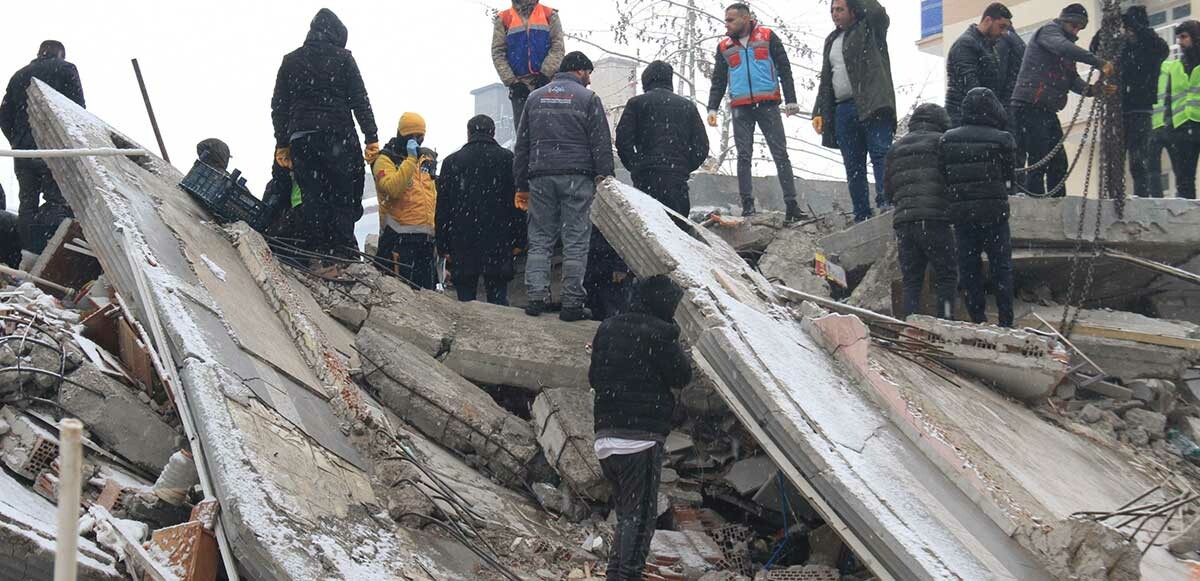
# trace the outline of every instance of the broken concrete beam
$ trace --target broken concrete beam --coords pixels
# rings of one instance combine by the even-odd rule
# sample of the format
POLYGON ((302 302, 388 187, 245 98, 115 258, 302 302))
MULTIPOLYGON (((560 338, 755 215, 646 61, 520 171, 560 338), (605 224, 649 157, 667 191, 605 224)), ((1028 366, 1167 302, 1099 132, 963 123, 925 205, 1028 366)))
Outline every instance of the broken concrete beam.
POLYGON ((531 412, 537 439, 548 462, 575 493, 597 502, 606 502, 610 493, 610 487, 602 472, 594 451, 594 430, 593 397, 591 391, 567 388, 544 389, 534 401, 531 412))
POLYGON ((830 284, 814 270, 814 257, 820 250, 817 244, 818 228, 815 223, 806 226, 789 228, 779 232, 758 262, 759 269, 770 281, 805 292, 825 297, 830 297, 830 284))
POLYGON ((586 347, 594 337, 598 324, 591 322, 564 323, 551 316, 535 318, 526 316, 521 310, 478 302, 461 303, 442 294, 429 291, 414 291, 404 285, 391 284, 390 304, 374 307, 364 325, 406 341, 430 355, 435 356, 453 371, 476 383, 520 387, 536 393, 545 387, 588 389, 587 372, 590 366, 590 355, 586 347))
POLYGON ((711 377, 730 407, 775 463, 876 575, 907 580, 947 578, 1047 579, 1047 573, 1030 552, 1012 542, 989 517, 964 494, 879 410, 876 403, 854 386, 854 379, 791 319, 779 314, 777 293, 763 276, 751 270, 722 239, 678 219, 647 195, 610 179, 599 187, 592 219, 639 277, 668 273, 686 292, 676 316, 703 372, 711 377))
POLYGON ((464 379, 428 354, 405 342, 380 332, 369 323, 358 335, 357 347, 363 359, 365 381, 377 391, 380 401, 405 421, 430 438, 469 457, 489 469, 503 482, 511 486, 523 482, 526 475, 526 465, 537 453, 536 439, 529 424, 501 408, 487 393, 464 379))
POLYGON ((63 382, 59 390, 57 401, 63 408, 84 422, 90 432, 112 451, 152 474, 158 474, 176 450, 177 431, 163 420, 161 416, 140 399, 134 391, 87 362, 69 376, 70 382, 63 382))
POLYGON ((938 358, 945 364, 959 371, 979 378, 1016 398, 1027 400, 1039 400, 1048 397, 1069 371, 1069 355, 1056 340, 1027 332, 990 326, 948 321, 925 316, 910 316, 906 322, 928 333, 923 337, 950 354, 950 358, 938 358))

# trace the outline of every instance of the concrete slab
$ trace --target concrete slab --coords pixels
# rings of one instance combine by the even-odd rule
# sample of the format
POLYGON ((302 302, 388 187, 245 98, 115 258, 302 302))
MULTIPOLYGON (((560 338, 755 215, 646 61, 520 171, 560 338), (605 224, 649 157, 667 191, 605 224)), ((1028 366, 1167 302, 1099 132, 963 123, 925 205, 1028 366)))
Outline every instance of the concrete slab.
POLYGON ((940 579, 945 578, 1048 579, 1044 568, 1010 538, 940 472, 865 396, 850 378, 791 318, 779 317, 775 292, 763 276, 750 270, 727 244, 703 230, 696 230, 641 192, 610 181, 600 187, 592 218, 639 276, 670 274, 688 293, 676 314, 702 370, 709 375, 742 422, 791 481, 879 577, 886 579, 940 579))
POLYGON ((594 430, 593 395, 590 390, 563 388, 544 389, 534 401, 531 411, 536 437, 548 462, 576 494, 597 502, 606 502, 611 491, 594 452, 594 430))

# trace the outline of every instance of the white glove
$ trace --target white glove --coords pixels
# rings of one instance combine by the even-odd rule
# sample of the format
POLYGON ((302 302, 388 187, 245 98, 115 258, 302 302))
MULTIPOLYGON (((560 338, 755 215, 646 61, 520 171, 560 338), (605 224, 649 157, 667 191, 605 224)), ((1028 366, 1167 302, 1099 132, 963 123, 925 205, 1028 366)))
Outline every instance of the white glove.
POLYGON ((784 105, 783 110, 784 114, 788 116, 795 116, 800 114, 800 107, 798 103, 788 103, 784 105))

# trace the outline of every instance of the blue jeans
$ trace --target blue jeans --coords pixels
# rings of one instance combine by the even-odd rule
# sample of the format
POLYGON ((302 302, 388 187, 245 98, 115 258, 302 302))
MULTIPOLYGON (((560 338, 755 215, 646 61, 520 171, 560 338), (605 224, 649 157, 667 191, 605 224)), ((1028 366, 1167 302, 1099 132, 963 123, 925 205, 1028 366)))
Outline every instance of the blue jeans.
POLYGON ((852 100, 837 104, 835 122, 836 135, 842 155, 856 222, 862 222, 872 217, 866 166, 869 153, 874 172, 876 191, 876 207, 886 206, 883 194, 886 157, 894 137, 893 122, 887 118, 873 118, 865 122, 860 121, 856 105, 852 100))
POLYGON ((530 199, 528 233, 528 254, 525 277, 529 300, 549 300, 550 288, 551 256, 557 241, 561 238, 563 249, 563 279, 562 304, 564 308, 584 307, 587 297, 584 285, 591 235, 591 208, 595 192, 593 177, 582 175, 556 175, 530 178, 530 199))

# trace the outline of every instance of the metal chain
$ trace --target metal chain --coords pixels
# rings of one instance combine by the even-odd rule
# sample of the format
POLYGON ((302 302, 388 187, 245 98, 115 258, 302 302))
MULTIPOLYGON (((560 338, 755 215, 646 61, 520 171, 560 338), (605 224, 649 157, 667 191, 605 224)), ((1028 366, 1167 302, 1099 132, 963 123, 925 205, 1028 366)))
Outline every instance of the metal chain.
MULTIPOLYGON (((1015 169, 1016 173, 1027 173, 1042 168, 1050 162, 1060 150, 1064 148, 1065 143, 1078 123, 1080 115, 1082 111, 1085 100, 1081 97, 1077 104, 1069 125, 1063 137, 1047 155, 1039 161, 1024 168, 1015 169)), ((1086 81, 1086 83, 1090 85, 1094 74, 1096 73, 1096 69, 1094 68, 1089 71, 1086 81)))

